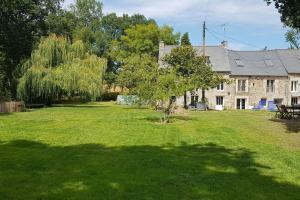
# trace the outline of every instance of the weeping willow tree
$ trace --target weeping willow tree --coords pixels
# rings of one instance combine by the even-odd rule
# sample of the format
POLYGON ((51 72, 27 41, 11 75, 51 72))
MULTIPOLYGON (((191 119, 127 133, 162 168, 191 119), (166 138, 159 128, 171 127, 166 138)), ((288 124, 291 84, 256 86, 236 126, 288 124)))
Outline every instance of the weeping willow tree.
POLYGON ((18 89, 18 94, 20 98, 28 102, 38 102, 51 103, 52 100, 61 98, 62 97, 71 97, 78 96, 90 99, 94 99, 101 95, 102 90, 103 78, 106 68, 106 60, 90 54, 81 40, 71 44, 67 39, 53 35, 50 36, 42 39, 37 49, 32 54, 30 59, 23 66, 23 75, 19 82, 18 89))

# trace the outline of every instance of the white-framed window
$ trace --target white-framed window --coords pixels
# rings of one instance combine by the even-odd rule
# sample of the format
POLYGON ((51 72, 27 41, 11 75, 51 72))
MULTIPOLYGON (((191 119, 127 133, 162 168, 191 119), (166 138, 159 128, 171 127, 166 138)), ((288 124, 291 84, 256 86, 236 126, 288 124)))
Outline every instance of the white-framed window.
POLYGON ((217 87, 217 91, 224 91, 224 82, 221 82, 217 87))
POLYGON ((297 92, 298 81, 291 81, 291 92, 297 92))
POLYGON ((275 80, 267 80, 266 92, 274 92, 275 90, 275 80))
POLYGON ((222 96, 217 96, 216 99, 216 105, 220 105, 223 106, 224 104, 224 97, 222 96))
POLYGON ((237 91, 240 92, 246 92, 247 90, 247 80, 237 80, 237 91))
POLYGON ((241 110, 245 110, 246 108, 247 99, 245 98, 237 98, 236 101, 236 109, 241 110))
POLYGON ((295 105, 298 104, 298 97, 292 97, 291 100, 291 105, 295 105))

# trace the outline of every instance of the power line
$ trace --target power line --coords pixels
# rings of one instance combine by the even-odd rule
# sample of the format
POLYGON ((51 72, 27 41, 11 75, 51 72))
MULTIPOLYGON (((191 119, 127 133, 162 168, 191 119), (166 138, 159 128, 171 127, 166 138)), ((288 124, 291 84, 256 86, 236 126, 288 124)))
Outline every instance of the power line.
POLYGON ((238 39, 236 39, 232 37, 223 35, 211 29, 210 30, 206 29, 211 33, 213 33, 221 37, 224 37, 231 40, 241 43, 248 46, 253 47, 260 50, 264 48, 262 48, 257 46, 246 42, 242 41, 238 39))
POLYGON ((222 42, 224 40, 222 39, 213 33, 209 31, 211 30, 206 29, 208 33, 209 32, 211 35, 212 36, 219 42, 222 42))

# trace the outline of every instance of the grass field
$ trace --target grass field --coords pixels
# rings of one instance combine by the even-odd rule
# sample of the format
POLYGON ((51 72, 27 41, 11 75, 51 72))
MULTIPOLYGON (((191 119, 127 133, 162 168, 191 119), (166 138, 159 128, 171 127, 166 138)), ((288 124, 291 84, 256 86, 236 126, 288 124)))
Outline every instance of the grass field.
POLYGON ((266 112, 236 111, 188 113, 181 116, 172 117, 172 124, 158 124, 160 114, 151 110, 117 106, 112 103, 100 103, 75 106, 57 107, 33 110, 29 112, 0 115, 0 199, 6 200, 17 199, 23 200, 30 199, 89 199, 170 200, 226 199, 230 200, 241 199, 264 199, 269 200, 300 199, 300 121, 288 122, 283 122, 272 119, 272 114, 266 112))

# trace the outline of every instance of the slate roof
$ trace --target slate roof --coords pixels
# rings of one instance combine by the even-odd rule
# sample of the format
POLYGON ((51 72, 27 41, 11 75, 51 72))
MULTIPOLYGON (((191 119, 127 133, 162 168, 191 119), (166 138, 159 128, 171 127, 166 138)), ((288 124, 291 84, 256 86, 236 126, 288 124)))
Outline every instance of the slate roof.
POLYGON ((285 67, 288 73, 291 74, 296 73, 300 73, 300 50, 294 50, 286 49, 284 50, 277 50, 277 53, 281 61, 285 67))
MULTIPOLYGON (((228 72, 232 75, 249 76, 288 76, 288 74, 293 74, 300 73, 300 50, 282 49, 284 50, 272 50, 250 51, 237 51, 229 50, 221 46, 206 46, 206 55, 209 56, 212 66, 214 71, 219 72, 228 72)), ((172 49, 176 47, 176 45, 167 45, 160 49, 160 58, 164 57, 166 54, 170 53, 172 49)), ((195 46, 194 48, 198 55, 202 55, 202 46, 195 46)))
MULTIPOLYGON (((206 49, 206 55, 209 56, 212 66, 214 71, 219 72, 229 72, 230 70, 228 55, 227 51, 228 50, 221 46, 207 46, 206 49)), ((160 58, 162 58, 166 55, 170 53, 173 48, 178 47, 175 45, 167 45, 162 49, 160 51, 160 58)), ((195 51, 196 49, 197 55, 201 55, 203 54, 202 47, 198 46, 194 46, 195 51)))
POLYGON ((283 64, 277 54, 276 51, 235 51, 229 50, 228 52, 230 63, 231 71, 231 75, 252 76, 286 76, 288 75, 286 70, 283 64))

